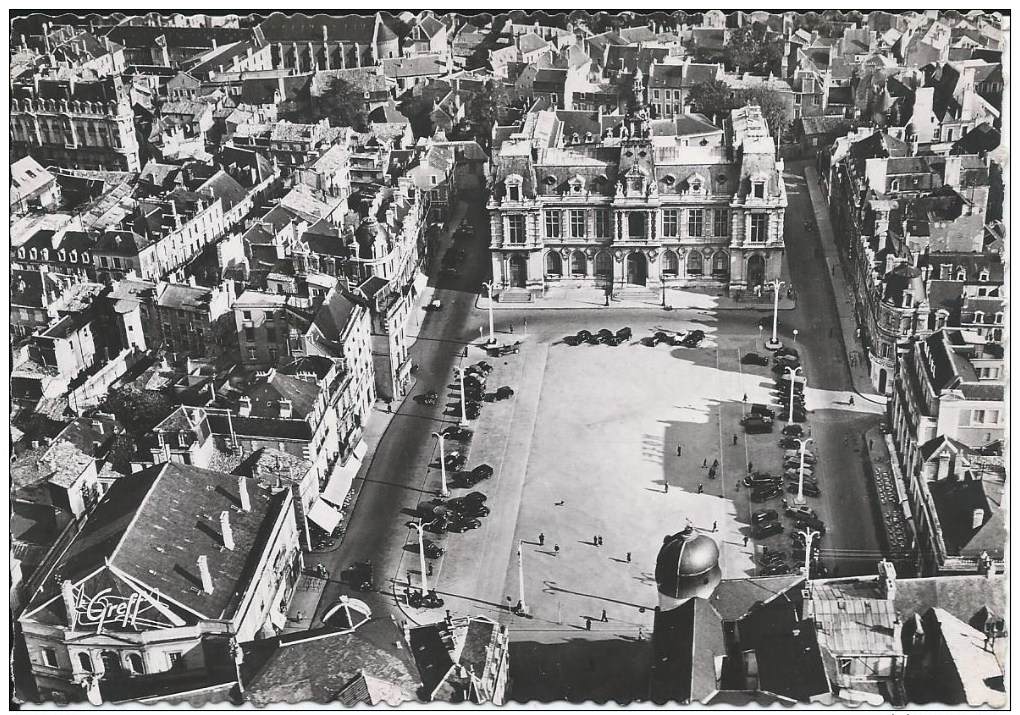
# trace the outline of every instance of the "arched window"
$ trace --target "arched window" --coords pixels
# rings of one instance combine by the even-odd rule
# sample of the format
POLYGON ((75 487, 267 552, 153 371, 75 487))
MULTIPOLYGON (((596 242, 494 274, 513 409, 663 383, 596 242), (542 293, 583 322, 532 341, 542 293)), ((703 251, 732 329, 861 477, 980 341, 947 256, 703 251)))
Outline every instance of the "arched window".
POLYGON ((986 282, 990 279, 990 274, 987 269, 983 269, 979 275, 979 280, 982 282, 986 282))
POLYGON ((713 275, 717 275, 726 274, 728 271, 728 258, 725 252, 721 251, 717 251, 713 257, 713 267, 712 269, 713 275))
POLYGON ((142 674, 145 672, 143 659, 139 653, 128 653, 128 664, 132 673, 138 674, 142 674))
POLYGON ((597 253, 595 260, 595 271, 596 275, 611 275, 613 271, 612 264, 612 259, 609 253, 605 252, 597 253))
POLYGON ((80 652, 77 656, 80 668, 85 672, 93 672, 94 668, 92 660, 89 654, 85 652, 80 652))
POLYGON ((587 273, 587 258, 582 251, 574 251, 571 256, 571 274, 586 275, 587 273))
POLYGON ((702 275, 704 271, 703 266, 703 255, 698 251, 691 251, 687 257, 687 273, 690 275, 702 275))
POLYGON ((900 189, 900 184, 898 179, 891 180, 890 189, 893 192, 898 192, 900 189))
POLYGON ((979 324, 984 322, 984 318, 985 316, 983 311, 975 311, 973 321, 975 323, 979 323, 979 324))
POLYGON ((546 273, 550 275, 554 275, 558 276, 562 274, 562 261, 560 255, 555 251, 549 251, 546 255, 546 273))
POLYGON ((675 252, 668 250, 664 252, 662 260, 662 272, 664 276, 669 276, 676 277, 679 273, 679 258, 675 252))
POLYGON ((1004 315, 1003 312, 1000 311, 995 313, 994 320, 995 324, 1002 324, 1004 315))
POLYGON ((962 267, 958 267, 956 273, 956 281, 966 281, 966 270, 962 267))

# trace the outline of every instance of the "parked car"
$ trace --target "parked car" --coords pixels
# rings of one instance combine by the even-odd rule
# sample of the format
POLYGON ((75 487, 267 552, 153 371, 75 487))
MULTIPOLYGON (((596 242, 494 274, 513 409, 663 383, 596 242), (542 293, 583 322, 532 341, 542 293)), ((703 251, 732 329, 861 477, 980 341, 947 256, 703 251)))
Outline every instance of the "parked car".
POLYGON ((774 420, 775 416, 775 411, 765 405, 756 403, 751 405, 750 410, 751 414, 769 418, 770 420, 774 420))
POLYGON ((767 356, 763 356, 753 352, 744 354, 741 358, 741 363, 749 365, 768 366, 769 364, 769 359, 767 356))
POLYGON ((604 328, 599 330, 595 337, 597 343, 606 343, 611 340, 615 339, 615 334, 609 329, 604 328))
POLYGON ((773 509, 764 509, 755 511, 751 515, 751 521, 753 525, 759 525, 766 522, 778 520, 779 517, 777 512, 773 509))
POLYGON ((759 417, 742 418, 741 423, 744 427, 747 433, 752 434, 771 433, 773 429, 773 422, 759 417))
POLYGON ((666 343, 671 343, 671 338, 666 332, 662 331, 658 331, 653 334, 653 344, 666 343))
POLYGON ((480 492, 476 491, 475 492, 471 492, 460 498, 467 502, 471 502, 479 504, 484 504, 487 500, 486 495, 480 492))
POLYGON ((491 357, 502 357, 511 354, 515 354, 519 353, 521 343, 518 341, 511 344, 507 343, 499 344, 491 346, 486 349, 487 354, 491 357))
POLYGON ((491 478, 494 473, 494 468, 487 464, 481 464, 471 470, 471 474, 479 480, 483 480, 491 478))
POLYGON ((798 448, 799 444, 794 437, 782 437, 779 441, 779 446, 783 448, 788 449, 798 448))
POLYGON ((780 561, 766 565, 763 569, 765 575, 769 576, 790 574, 791 570, 790 567, 787 563, 780 561))
POLYGON ((422 402, 426 405, 435 405, 438 400, 438 393, 434 390, 428 390, 421 398, 422 402))
POLYGON ((494 368, 491 364, 484 360, 478 362, 475 366, 483 375, 487 375, 492 372, 494 368))
POLYGON ((500 386, 494 394, 497 401, 508 399, 515 394, 514 390, 508 386, 500 386))
POLYGON ((797 349, 785 346, 779 348, 773 353, 775 357, 780 357, 791 356, 795 358, 799 358, 799 352, 797 349))
POLYGON ((478 528, 482 525, 478 518, 470 517, 458 518, 449 519, 446 526, 447 531, 454 533, 461 533, 478 528))
MULTIPOLYGON (((789 394, 791 385, 791 380, 790 376, 786 374, 781 374, 774 379, 776 390, 789 394)), ((806 385, 806 378, 802 375, 795 375, 792 379, 795 392, 802 392, 806 385)))
POLYGON ((446 505, 456 516, 450 517, 455 519, 462 518, 481 518, 489 515, 490 509, 483 504, 473 501, 466 501, 461 498, 447 500, 446 505))
POLYGON ((758 525, 752 527, 752 534, 755 539, 761 539, 766 538, 783 533, 785 528, 777 521, 771 521, 766 523, 758 525))
POLYGON ((781 405, 788 408, 791 401, 791 399, 795 406, 804 407, 806 403, 805 400, 805 396, 801 393, 796 393, 791 397, 789 393, 780 393, 776 396, 781 405))
POLYGON ((760 560, 762 564, 766 564, 785 561, 787 556, 786 552, 782 551, 769 550, 760 555, 760 560))
POLYGON ((478 401, 469 401, 465 406, 465 412, 468 419, 476 419, 480 416, 481 406, 478 401))
POLYGON ((700 330, 692 330, 685 334, 679 343, 684 347, 697 347, 705 338, 705 333, 700 330))
POLYGON ((744 477, 743 482, 746 487, 755 488, 765 486, 779 486, 783 483, 781 477, 772 475, 766 472, 755 472, 744 477))
POLYGON ((577 346, 587 341, 583 339, 578 335, 569 335, 563 338, 564 343, 570 346, 577 346))
POLYGON ((801 366, 800 362, 796 360, 790 361, 783 361, 775 363, 771 368, 773 373, 780 374, 785 374, 787 369, 795 369, 801 366))
POLYGON ((630 327, 625 327, 618 330, 615 334, 617 341, 620 342, 631 339, 632 335, 632 331, 630 327))
MULTIPOLYGON (((799 449, 790 449, 785 451, 783 455, 785 460, 794 460, 798 462, 798 465, 801 457, 801 453, 799 449)), ((812 452, 805 450, 803 456, 805 464, 809 465, 813 465, 817 463, 817 457, 812 452)))
POLYGON ((457 470, 461 468, 466 461, 466 456, 458 451, 454 451, 445 455, 445 465, 447 470, 457 470))
POLYGON ((433 312, 440 311, 442 307, 442 302, 438 299, 436 299, 422 307, 426 312, 433 312))
POLYGON ((764 486, 753 489, 751 493, 751 501, 755 503, 762 503, 779 496, 782 494, 782 489, 778 486, 764 486))
POLYGON ((485 398, 485 394, 484 390, 475 386, 465 386, 465 397, 471 401, 483 401, 485 398))
MULTIPOLYGON (((816 486, 807 482, 803 486, 803 491, 804 495, 814 497, 820 497, 820 489, 816 486)), ((794 494, 798 493, 799 489, 799 484, 790 484, 787 488, 787 492, 794 494)))
POLYGON ((773 424, 773 418, 770 416, 761 415, 753 413, 740 418, 740 424, 744 426, 752 422, 758 421, 773 424))
POLYGON ((340 580, 355 589, 364 592, 372 590, 374 585, 374 569, 371 560, 366 560, 350 565, 342 575, 340 580))
POLYGON ((445 553, 444 549, 434 542, 426 540, 424 542, 424 553, 427 559, 438 559, 445 553))
POLYGON ((577 339, 581 342, 588 342, 592 338, 592 334, 590 331, 582 329, 576 335, 577 339))
MULTIPOLYGON (((796 458, 785 459, 783 465, 785 470, 789 471, 798 472, 800 468, 800 461, 796 458)), ((805 474, 809 476, 815 465, 810 464, 806 459, 805 461, 805 474)))
POLYGON ((795 529, 800 530, 810 529, 822 534, 826 534, 826 528, 824 522, 816 517, 801 517, 796 520, 795 525, 795 529))
POLYGON ((444 430, 443 433, 446 438, 463 442, 468 441, 472 437, 473 433, 470 429, 462 427, 458 425, 452 425, 444 430))
POLYGON ((807 506, 801 505, 793 505, 787 507, 785 511, 786 516, 797 518, 818 518, 815 510, 807 506))
POLYGON ((802 437, 806 432, 800 425, 791 423, 783 427, 782 432, 785 435, 793 437, 802 437))

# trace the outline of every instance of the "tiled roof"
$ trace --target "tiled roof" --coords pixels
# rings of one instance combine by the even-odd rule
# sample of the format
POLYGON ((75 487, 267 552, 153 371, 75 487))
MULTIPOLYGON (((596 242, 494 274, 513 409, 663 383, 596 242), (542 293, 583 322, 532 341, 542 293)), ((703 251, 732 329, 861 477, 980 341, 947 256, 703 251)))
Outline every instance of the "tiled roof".
POLYGON ((272 370, 268 377, 259 381, 245 393, 251 399, 251 418, 279 418, 279 402, 283 399, 290 400, 292 407, 292 419, 303 420, 309 417, 321 389, 317 383, 308 381, 272 370))
POLYGON ((897 611, 901 613, 905 620, 932 607, 937 607, 947 611, 960 620, 973 625, 979 620, 986 609, 1001 615, 1006 613, 1008 606, 1007 584, 1008 575, 954 575, 897 580, 895 602, 897 611))
POLYGON ((166 38, 168 47, 173 48, 211 48, 215 45, 242 41, 251 38, 251 30, 238 28, 216 27, 178 27, 124 24, 112 27, 106 34, 110 39, 126 47, 148 49, 156 46, 156 39, 162 36, 166 38))
POLYGON ((446 69, 445 63, 438 57, 424 56, 417 57, 381 60, 385 76, 394 78, 415 77, 434 75, 442 75, 446 69))
POLYGON ((306 41, 321 42, 325 36, 331 42, 339 41, 369 45, 374 41, 376 16, 355 14, 335 15, 318 14, 310 16, 300 13, 290 13, 274 12, 256 29, 269 42, 283 42, 306 41))
POLYGON ((658 705, 673 701, 679 703, 700 702, 709 697, 716 691, 715 658, 726 653, 722 627, 722 619, 709 602, 700 598, 692 598, 675 609, 656 612, 654 622, 654 663, 651 674, 650 700, 658 705))
POLYGON ((159 307, 177 310, 204 311, 208 309, 213 290, 208 288, 183 284, 167 284, 164 290, 158 292, 156 303, 159 307))
POLYGON ((196 192, 208 194, 213 199, 222 199, 224 212, 230 210, 247 196, 247 190, 232 177, 223 170, 219 170, 199 187, 196 192))

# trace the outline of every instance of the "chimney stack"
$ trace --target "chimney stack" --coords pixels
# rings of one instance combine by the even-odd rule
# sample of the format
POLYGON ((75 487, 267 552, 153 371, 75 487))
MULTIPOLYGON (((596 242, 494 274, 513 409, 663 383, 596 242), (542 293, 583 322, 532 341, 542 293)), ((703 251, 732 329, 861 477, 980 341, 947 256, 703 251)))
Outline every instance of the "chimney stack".
POLYGON ((251 501, 248 489, 247 481, 245 477, 238 477, 238 488, 241 508, 242 512, 249 512, 251 509, 251 501))
POLYGON ((896 571, 892 562, 883 559, 878 565, 879 575, 879 582, 881 595, 890 601, 894 601, 896 597, 896 571))
POLYGON ((208 558, 205 554, 198 558, 197 563, 200 573, 202 584, 202 588, 205 593, 209 594, 213 593, 214 588, 211 573, 208 564, 208 558))
POLYGON ((286 399, 279 399, 279 415, 281 419, 288 419, 292 417, 292 404, 290 400, 286 399))
POLYGON ((230 513, 227 509, 220 513, 220 523, 223 545, 228 550, 233 551, 235 547, 235 543, 230 522, 230 513))
POLYGON ((251 401, 250 397, 246 396, 242 396, 239 400, 239 404, 238 411, 239 416, 246 417, 250 416, 251 412, 251 401))

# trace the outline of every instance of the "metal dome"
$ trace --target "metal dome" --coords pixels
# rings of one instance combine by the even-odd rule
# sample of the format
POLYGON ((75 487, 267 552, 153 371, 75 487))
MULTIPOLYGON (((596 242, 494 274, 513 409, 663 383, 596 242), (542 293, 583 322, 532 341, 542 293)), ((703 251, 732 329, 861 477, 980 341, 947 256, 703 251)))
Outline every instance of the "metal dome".
POLYGON ((697 534, 691 526, 680 532, 666 537, 656 560, 655 578, 660 595, 660 603, 664 609, 674 607, 691 597, 708 598, 721 580, 721 571, 719 565, 719 549, 715 541, 705 535, 697 534))

